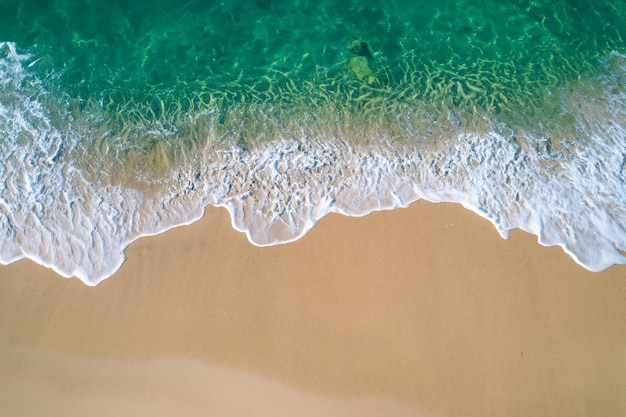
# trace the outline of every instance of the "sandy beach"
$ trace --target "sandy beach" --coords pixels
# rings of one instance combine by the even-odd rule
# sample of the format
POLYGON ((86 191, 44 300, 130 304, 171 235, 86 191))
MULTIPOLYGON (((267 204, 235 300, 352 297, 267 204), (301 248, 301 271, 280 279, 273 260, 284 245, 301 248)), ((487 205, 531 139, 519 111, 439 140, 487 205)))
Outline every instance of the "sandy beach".
POLYGON ((406 209, 375 213, 359 219, 330 215, 301 241, 263 249, 249 244, 244 235, 232 229, 226 210, 210 207, 202 221, 133 243, 127 251, 127 261, 116 275, 93 288, 25 260, 0 269, 0 415, 7 416, 417 416, 626 416, 626 266, 615 266, 602 273, 588 273, 559 248, 540 247, 534 236, 516 230, 504 241, 489 222, 457 205, 419 202, 406 209))

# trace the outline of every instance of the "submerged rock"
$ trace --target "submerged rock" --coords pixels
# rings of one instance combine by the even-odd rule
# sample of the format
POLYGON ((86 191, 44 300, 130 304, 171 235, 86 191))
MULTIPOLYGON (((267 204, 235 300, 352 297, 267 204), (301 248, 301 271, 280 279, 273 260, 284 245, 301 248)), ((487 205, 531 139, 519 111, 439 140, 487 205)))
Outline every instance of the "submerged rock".
POLYGON ((368 45, 366 42, 359 40, 353 40, 348 47, 349 51, 356 56, 352 57, 348 62, 348 67, 355 75, 358 79, 364 82, 369 86, 374 87, 380 87, 381 85, 380 81, 374 73, 369 64, 369 59, 373 58, 368 45))

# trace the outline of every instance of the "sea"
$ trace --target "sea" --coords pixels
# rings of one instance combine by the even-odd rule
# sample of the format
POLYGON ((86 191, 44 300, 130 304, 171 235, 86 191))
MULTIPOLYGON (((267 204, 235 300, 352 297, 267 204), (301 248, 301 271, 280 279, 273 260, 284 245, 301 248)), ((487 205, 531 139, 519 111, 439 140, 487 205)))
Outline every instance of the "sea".
POLYGON ((324 216, 333 212, 354 216, 407 206, 418 200, 459 203, 490 221, 505 239, 513 228, 535 234, 543 246, 560 246, 576 263, 593 272, 626 262, 626 1, 622 0, 221 0, 149 0, 138 2, 115 0, 0 0, 0 263, 8 264, 27 257, 62 274, 95 285, 114 274, 125 261, 125 249, 134 240, 199 220, 208 206, 226 207, 234 228, 245 233, 252 244, 263 246, 289 243, 302 237, 324 216))

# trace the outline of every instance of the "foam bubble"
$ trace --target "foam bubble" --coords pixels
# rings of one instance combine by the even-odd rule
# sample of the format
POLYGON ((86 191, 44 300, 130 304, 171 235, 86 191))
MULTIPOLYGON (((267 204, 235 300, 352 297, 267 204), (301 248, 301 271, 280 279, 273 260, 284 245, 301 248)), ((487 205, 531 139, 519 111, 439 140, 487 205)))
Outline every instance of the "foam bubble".
MULTIPOLYGON (((392 130, 379 127, 388 121, 382 116, 373 131, 355 131, 362 140, 349 140, 350 129, 337 114, 336 125, 302 113, 293 126, 275 118, 279 110, 260 108, 264 117, 225 125, 226 117, 213 107, 184 115, 200 139, 187 147, 176 145, 188 127, 156 121, 114 129, 108 113, 96 107, 81 114, 73 112, 71 102, 28 67, 33 57, 17 53, 15 44, 0 43, 7 53, 0 60, 0 82, 4 88, 0 103, 0 180, 0 262, 6 264, 27 257, 68 277, 75 276, 91 286, 114 274, 124 261, 124 250, 133 240, 200 219, 207 205, 227 207, 235 229, 245 232, 252 243, 262 246, 285 243, 301 238, 324 216, 332 212, 361 217, 373 211, 405 207, 418 199, 459 203, 492 222, 503 237, 516 227, 537 235, 541 245, 559 245, 583 267, 596 272, 626 260, 620 251, 626 249, 626 92, 626 58, 616 53, 606 58, 607 73, 587 84, 575 85, 561 96, 563 111, 572 116, 571 137, 547 136, 521 130, 513 131, 495 122, 485 123, 482 129, 441 129, 443 140, 420 140, 425 128, 417 124, 418 112, 410 109, 399 112, 392 130), (271 139, 243 146, 231 138, 240 128, 271 135, 271 139), (142 133, 141 143, 127 142, 127 132, 142 133)), ((442 115, 450 126, 458 125, 455 114, 442 115)))

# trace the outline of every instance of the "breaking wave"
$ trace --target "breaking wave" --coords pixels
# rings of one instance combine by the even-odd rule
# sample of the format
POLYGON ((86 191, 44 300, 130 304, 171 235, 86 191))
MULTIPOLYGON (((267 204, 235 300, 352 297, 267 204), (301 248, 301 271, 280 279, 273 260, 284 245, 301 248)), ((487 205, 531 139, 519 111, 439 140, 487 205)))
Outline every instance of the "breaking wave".
MULTIPOLYGON (((626 57, 614 52, 602 58, 602 70, 592 76, 559 84, 554 97, 558 126, 549 126, 550 116, 511 128, 486 101, 470 113, 457 112, 450 104, 424 106, 425 91, 412 88, 417 76, 430 76, 425 72, 401 70, 395 83, 407 82, 404 89, 372 89, 356 80, 335 84, 331 75, 323 74, 325 82, 287 83, 276 93, 199 94, 182 104, 157 97, 151 105, 116 104, 110 109, 105 102, 79 102, 54 87, 55 71, 31 70, 44 64, 42 58, 20 53, 13 42, 0 43, 0 82, 3 90, 0 101, 0 261, 5 264, 27 257, 68 277, 75 276, 92 286, 115 273, 124 261, 124 249, 135 239, 199 220, 208 205, 227 207, 235 228, 246 233, 250 242, 264 247, 298 240, 331 211, 359 217, 374 211, 407 206, 420 199, 459 203, 492 222, 504 238, 515 227, 537 235, 542 245, 559 245, 580 265, 595 272, 626 261, 626 195, 626 57)), ((465 84, 469 101, 494 95, 474 91, 465 84)))

